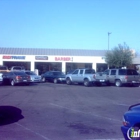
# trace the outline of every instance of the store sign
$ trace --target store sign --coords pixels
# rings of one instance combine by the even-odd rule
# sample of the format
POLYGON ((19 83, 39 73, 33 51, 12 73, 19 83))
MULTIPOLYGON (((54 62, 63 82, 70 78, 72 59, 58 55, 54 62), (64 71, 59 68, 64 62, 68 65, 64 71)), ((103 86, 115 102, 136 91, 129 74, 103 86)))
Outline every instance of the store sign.
POLYGON ((3 56, 3 59, 20 59, 21 60, 22 59, 23 60, 27 57, 25 56, 3 56))
POLYGON ((35 59, 38 60, 48 60, 48 56, 35 56, 35 59))
POLYGON ((55 61, 73 61, 73 57, 55 57, 55 61))

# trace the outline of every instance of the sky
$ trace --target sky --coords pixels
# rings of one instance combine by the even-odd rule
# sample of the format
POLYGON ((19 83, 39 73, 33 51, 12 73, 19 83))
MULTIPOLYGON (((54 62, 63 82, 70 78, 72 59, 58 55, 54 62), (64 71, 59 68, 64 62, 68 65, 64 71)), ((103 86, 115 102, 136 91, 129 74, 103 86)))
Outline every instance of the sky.
POLYGON ((131 49, 135 49, 138 53, 140 50, 140 0, 0 0, 0 47, 25 48, 42 48, 73 49, 104 50, 111 49, 120 44, 126 43, 131 49), (108 32, 111 33, 108 37, 108 32), (108 44, 108 38, 109 40, 109 47, 108 44))

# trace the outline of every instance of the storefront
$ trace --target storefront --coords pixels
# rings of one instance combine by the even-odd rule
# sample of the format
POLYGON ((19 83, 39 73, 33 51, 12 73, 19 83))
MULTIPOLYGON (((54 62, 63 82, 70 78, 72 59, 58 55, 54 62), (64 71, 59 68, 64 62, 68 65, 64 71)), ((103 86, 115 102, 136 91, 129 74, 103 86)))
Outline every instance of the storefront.
MULTIPOLYGON (((41 74, 47 71, 52 70, 57 70, 67 73, 67 72, 77 68, 92 68, 96 70, 94 71, 101 72, 108 68, 107 64, 105 62, 104 57, 105 51, 87 50, 72 50, 69 54, 69 51, 67 50, 63 50, 63 52, 56 49, 55 51, 53 50, 50 51, 52 51, 51 54, 49 49, 44 49, 37 51, 33 49, 32 50, 24 49, 22 50, 18 48, 14 51, 11 49, 10 48, 6 49, 3 48, 2 50, 0 47, 0 65, 4 65, 8 67, 10 70, 10 67, 15 66, 21 66, 25 67, 26 70, 30 70, 33 71, 37 70, 39 74, 41 74)), ((140 64, 140 58, 138 58, 134 60, 133 64, 140 64)))

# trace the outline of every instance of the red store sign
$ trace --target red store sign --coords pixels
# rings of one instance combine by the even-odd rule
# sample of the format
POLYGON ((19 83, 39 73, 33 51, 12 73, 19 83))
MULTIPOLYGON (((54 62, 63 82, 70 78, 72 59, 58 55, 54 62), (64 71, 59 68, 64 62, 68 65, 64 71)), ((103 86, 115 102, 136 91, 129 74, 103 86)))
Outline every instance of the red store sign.
POLYGON ((73 61, 73 57, 55 57, 55 61, 73 61))

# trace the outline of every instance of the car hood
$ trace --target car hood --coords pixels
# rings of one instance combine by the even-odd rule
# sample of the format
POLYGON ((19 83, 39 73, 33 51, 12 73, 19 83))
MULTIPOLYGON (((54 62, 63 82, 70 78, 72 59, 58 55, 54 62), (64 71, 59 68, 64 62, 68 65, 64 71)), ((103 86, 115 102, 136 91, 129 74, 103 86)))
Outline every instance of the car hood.
POLYGON ((65 78, 67 76, 63 75, 57 75, 53 77, 61 78, 65 78))

